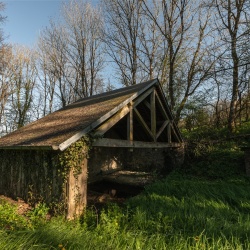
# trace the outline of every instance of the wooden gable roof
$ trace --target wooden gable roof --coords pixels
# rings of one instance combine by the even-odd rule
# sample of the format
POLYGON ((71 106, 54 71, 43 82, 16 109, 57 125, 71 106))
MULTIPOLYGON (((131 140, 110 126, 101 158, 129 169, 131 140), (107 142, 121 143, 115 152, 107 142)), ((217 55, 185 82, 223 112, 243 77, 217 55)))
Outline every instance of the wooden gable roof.
MULTIPOLYGON (((102 136, 119 122, 124 116, 130 117, 130 127, 132 126, 132 121, 131 117, 133 113, 148 135, 152 134, 153 141, 157 142, 157 135, 161 134, 168 126, 169 131, 172 129, 175 135, 175 142, 179 143, 182 142, 181 136, 178 129, 174 123, 173 119, 158 80, 154 79, 146 82, 97 95, 82 99, 25 126, 1 138, 0 139, 0 148, 13 148, 24 149, 39 148, 59 150, 62 151, 82 137, 82 136, 91 132, 102 136), (137 108, 140 103, 150 96, 159 100, 157 102, 165 121, 159 128, 151 122, 150 128, 144 120, 137 108)), ((150 105, 153 110, 156 101, 152 100, 148 102, 144 102, 146 106, 150 105)), ((151 120, 156 121, 156 113, 151 111, 151 120)), ((132 130, 130 129, 130 140, 132 140, 132 130)), ((171 142, 170 137, 165 142, 171 142)), ((171 136, 169 132, 167 137, 171 136)))

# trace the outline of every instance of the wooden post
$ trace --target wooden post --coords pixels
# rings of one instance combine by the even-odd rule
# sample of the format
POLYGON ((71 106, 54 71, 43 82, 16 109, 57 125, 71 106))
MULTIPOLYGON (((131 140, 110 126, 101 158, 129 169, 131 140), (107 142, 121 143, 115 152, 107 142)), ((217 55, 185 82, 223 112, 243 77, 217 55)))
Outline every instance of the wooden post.
POLYGON ((127 119, 127 140, 129 140, 132 144, 133 140, 133 105, 131 102, 129 105, 129 111, 130 109, 127 119))
POLYGON ((172 127, 171 129, 172 126, 170 121, 168 124, 167 132, 168 134, 168 143, 171 143, 172 142, 171 131, 172 127))
POLYGON ((87 159, 85 158, 82 163, 82 172, 76 176, 74 175, 74 171, 72 168, 70 171, 67 187, 67 219, 73 219, 83 213, 85 208, 87 204, 87 159))
POLYGON ((155 143, 156 141, 156 113, 155 98, 155 89, 152 93, 150 99, 151 97, 151 109, 150 107, 151 111, 151 131, 153 135, 153 139, 155 143))

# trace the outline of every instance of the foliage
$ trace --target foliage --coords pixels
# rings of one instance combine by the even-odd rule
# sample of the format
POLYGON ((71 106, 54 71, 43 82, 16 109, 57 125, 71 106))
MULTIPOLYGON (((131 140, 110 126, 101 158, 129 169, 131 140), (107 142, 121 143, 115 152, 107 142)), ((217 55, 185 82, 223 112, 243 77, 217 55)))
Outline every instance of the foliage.
POLYGON ((82 170, 81 168, 83 160, 88 157, 88 154, 91 147, 91 143, 92 141, 90 137, 88 136, 83 136, 82 138, 73 144, 69 147, 62 153, 59 156, 59 162, 61 166, 63 169, 60 173, 65 180, 67 179, 70 170, 73 169, 74 176, 76 177, 80 174, 82 170))
POLYGON ((44 203, 40 203, 36 205, 36 207, 29 212, 28 213, 27 215, 30 221, 33 225, 33 226, 38 227, 36 226, 44 224, 47 220, 48 212, 49 212, 49 208, 44 203))
POLYGON ((25 218, 23 216, 19 216, 17 212, 17 206, 11 205, 8 203, 4 201, 0 200, 0 229, 8 231, 10 230, 14 231, 15 230, 20 230, 26 228, 30 228, 31 226, 30 222, 25 218))
POLYGON ((214 128, 200 129, 198 128, 188 134, 184 131, 184 135, 186 139, 186 149, 185 162, 183 168, 186 173, 202 177, 216 179, 214 178, 226 179, 231 177, 245 174, 244 153, 241 148, 250 144, 250 122, 246 123, 238 128, 235 134, 229 134, 226 129, 218 129, 214 128))
POLYGON ((218 145, 205 145, 201 142, 194 145, 190 145, 188 150, 186 156, 185 162, 183 167, 185 172, 189 174, 196 176, 202 176, 206 178, 214 178, 226 179, 235 176, 244 174, 244 153, 239 146, 236 146, 232 143, 222 143, 218 145))

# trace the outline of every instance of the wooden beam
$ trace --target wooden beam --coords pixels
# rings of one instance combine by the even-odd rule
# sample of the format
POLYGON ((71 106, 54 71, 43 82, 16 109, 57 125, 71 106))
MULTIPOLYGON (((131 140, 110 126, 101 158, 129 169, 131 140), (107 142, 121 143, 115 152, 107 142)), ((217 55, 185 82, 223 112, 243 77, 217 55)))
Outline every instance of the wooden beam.
POLYGON ((108 121, 107 121, 95 130, 94 135, 102 135, 104 134, 120 120, 130 112, 130 110, 128 106, 125 106, 125 107, 116 113, 115 115, 108 119, 108 121))
POLYGON ((156 135, 156 139, 158 139, 158 138, 162 133, 166 127, 169 123, 169 122, 167 119, 163 124, 159 130, 156 135))
POLYGON ((135 114, 141 124, 143 128, 148 134, 153 140, 154 138, 154 136, 144 120, 136 108, 134 108, 135 114))
POLYGON ((107 147, 134 148, 177 148, 182 146, 182 143, 170 143, 152 142, 134 141, 131 143, 130 141, 126 140, 111 139, 105 138, 104 138, 96 140, 93 144, 93 147, 107 147))
POLYGON ((150 102, 151 108, 150 106, 151 114, 151 133, 152 131, 154 141, 156 141, 156 113, 155 98, 155 91, 156 93, 155 89, 151 94, 150 98, 150 102))

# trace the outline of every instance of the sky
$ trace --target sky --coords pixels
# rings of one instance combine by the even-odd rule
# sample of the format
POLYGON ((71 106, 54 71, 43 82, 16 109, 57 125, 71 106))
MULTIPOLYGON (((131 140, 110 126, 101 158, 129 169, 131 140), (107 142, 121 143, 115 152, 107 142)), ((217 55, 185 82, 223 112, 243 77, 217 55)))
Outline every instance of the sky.
POLYGON ((60 7, 64 0, 0 0, 0 2, 5 2, 5 9, 2 14, 8 18, 2 26, 3 31, 5 36, 7 36, 6 41, 15 44, 19 44, 31 47, 35 44, 40 31, 49 25, 50 18, 55 18, 60 16, 60 7))
MULTIPOLYGON (((7 43, 23 45, 30 48, 35 47, 36 42, 40 32, 47 26, 49 26, 50 18, 54 18, 56 19, 60 17, 60 11, 62 4, 70 0, 0 0, 0 2, 5 2, 5 9, 2 15, 8 17, 4 24, 1 24, 0 28, 2 28, 5 36, 8 36, 5 40, 7 43)), ((90 1, 93 5, 98 4, 99 0, 88 0, 89 3, 90 1)), ((108 79, 110 74, 110 69, 106 69, 105 72, 108 77, 104 77, 108 79)))

